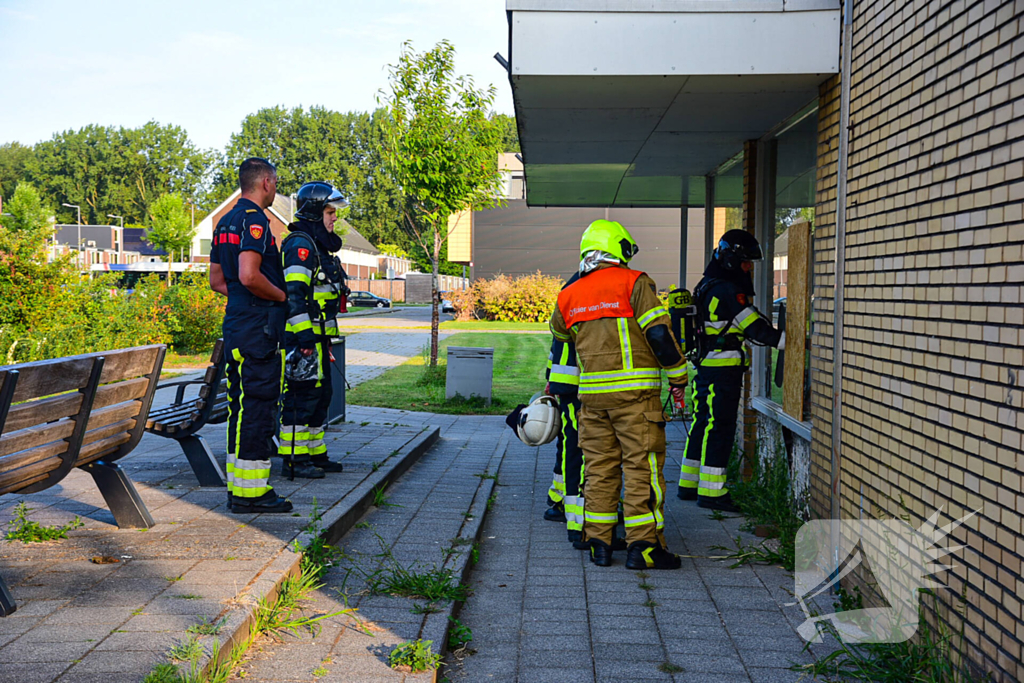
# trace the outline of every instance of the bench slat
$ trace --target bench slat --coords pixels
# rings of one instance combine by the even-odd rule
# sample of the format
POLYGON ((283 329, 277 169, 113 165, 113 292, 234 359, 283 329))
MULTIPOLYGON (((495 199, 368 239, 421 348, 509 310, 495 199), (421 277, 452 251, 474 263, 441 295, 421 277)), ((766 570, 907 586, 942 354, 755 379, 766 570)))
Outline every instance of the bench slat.
POLYGON ((46 396, 79 390, 87 385, 94 362, 94 358, 85 356, 72 359, 56 359, 25 364, 18 366, 4 366, 3 370, 14 369, 19 371, 19 377, 13 397, 14 404, 46 396))
POLYGON ((86 435, 86 442, 90 441, 89 436, 93 431, 130 418, 134 418, 138 415, 141 408, 141 401, 131 401, 112 406, 99 410, 92 411, 89 418, 86 435))
POLYGON ((93 411, 123 402, 143 398, 148 387, 148 378, 142 377, 120 382, 99 386, 93 405, 93 411))
POLYGON ((131 440, 131 433, 124 431, 120 431, 113 436, 82 446, 76 466, 80 467, 114 452, 122 445, 131 440))
POLYGON ((77 392, 71 393, 12 406, 9 412, 8 417, 3 427, 3 432, 7 433, 73 416, 77 414, 81 406, 82 394, 77 392))
POLYGON ((105 360, 103 369, 100 379, 101 384, 119 381, 151 374, 152 373, 162 347, 158 345, 100 352, 105 360))
POLYGON ((75 424, 70 418, 49 424, 33 426, 25 429, 7 433, 0 439, 0 472, 10 469, 8 459, 4 457, 19 451, 28 451, 44 444, 64 439, 72 435, 75 424))
MULTIPOLYGON (((33 459, 31 463, 17 469, 6 472, 0 473, 0 495, 20 490, 26 486, 26 481, 38 477, 35 481, 38 481, 50 472, 59 468, 63 462, 59 454, 58 454, 41 460, 33 459)), ((57 442, 66 448, 67 444, 63 442, 57 442)))
POLYGON ((2 459, 3 468, 0 472, 12 472, 36 461, 40 461, 55 456, 63 455, 67 451, 68 445, 65 440, 59 440, 50 442, 38 447, 14 453, 2 459))
POLYGON ((205 401, 196 399, 179 404, 173 404, 159 407, 150 411, 149 416, 151 421, 162 421, 166 417, 172 417, 177 414, 191 412, 200 411, 205 405, 205 401))

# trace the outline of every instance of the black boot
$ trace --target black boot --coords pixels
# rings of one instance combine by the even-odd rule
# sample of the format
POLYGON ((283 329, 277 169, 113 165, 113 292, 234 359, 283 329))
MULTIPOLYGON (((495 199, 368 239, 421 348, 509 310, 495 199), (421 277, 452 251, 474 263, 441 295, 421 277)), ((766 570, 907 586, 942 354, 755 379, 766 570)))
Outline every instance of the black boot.
POLYGON ((564 511, 564 504, 560 502, 554 504, 544 513, 543 517, 545 521, 564 523, 567 521, 564 511))
POLYGON ((326 458, 322 459, 313 458, 312 463, 315 467, 319 468, 328 473, 341 473, 343 470, 343 465, 339 462, 332 461, 326 458))
POLYGON ((607 567, 612 565, 612 546, 594 538, 589 541, 590 549, 590 561, 596 565, 602 567, 607 567))
MULTIPOLYGON (((567 533, 568 541, 576 547, 576 543, 582 543, 582 532, 578 530, 568 530, 567 533)), ((582 549, 581 547, 576 549, 582 549)))
POLYGON ((681 568, 681 558, 658 545, 647 542, 637 541, 629 546, 627 558, 626 567, 631 570, 662 569, 668 570, 681 568))
POLYGON ((679 486, 677 493, 677 497, 682 500, 687 501, 697 500, 698 496, 698 492, 696 487, 685 487, 679 486))
POLYGON ((731 494, 727 494, 719 497, 704 496, 700 496, 698 500, 698 506, 702 508, 716 510, 724 512, 736 513, 740 513, 741 509, 732 501, 731 494))
POLYGON ((272 491, 260 497, 249 500, 236 496, 233 499, 233 503, 231 509, 232 513, 286 513, 292 511, 293 507, 291 502, 277 495, 276 491, 272 491))
MULTIPOLYGON (((624 538, 616 536, 613 540, 611 547, 611 551, 622 551, 627 549, 626 539, 624 538)), ((582 539, 573 541, 573 547, 578 550, 586 550, 591 547, 589 541, 583 541, 582 539)))
POLYGON ((325 471, 318 466, 308 462, 298 463, 293 465, 285 464, 284 472, 288 474, 290 477, 299 478, 320 479, 325 477, 325 471))

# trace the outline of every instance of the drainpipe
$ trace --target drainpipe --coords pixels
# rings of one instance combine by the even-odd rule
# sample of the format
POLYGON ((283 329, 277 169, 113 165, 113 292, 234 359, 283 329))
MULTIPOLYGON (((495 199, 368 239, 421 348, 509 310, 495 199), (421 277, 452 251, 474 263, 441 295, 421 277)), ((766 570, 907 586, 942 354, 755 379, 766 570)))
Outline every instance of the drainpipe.
MULTIPOLYGON (((843 7, 840 120, 838 162, 836 234, 834 271, 835 275, 834 304, 832 439, 831 468, 831 518, 838 521, 841 512, 840 493, 842 418, 842 388, 844 337, 844 317, 845 255, 849 140, 852 49, 852 28, 853 0, 844 0, 843 7)), ((833 543, 833 547, 838 549, 837 543, 833 543)))

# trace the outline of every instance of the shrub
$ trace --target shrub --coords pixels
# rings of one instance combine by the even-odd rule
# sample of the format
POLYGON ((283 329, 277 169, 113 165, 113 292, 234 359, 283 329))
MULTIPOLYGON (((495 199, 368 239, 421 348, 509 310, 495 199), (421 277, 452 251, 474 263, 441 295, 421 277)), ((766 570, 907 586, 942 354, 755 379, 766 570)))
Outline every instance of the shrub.
POLYGON ((504 322, 546 322, 550 317, 563 283, 559 278, 545 275, 539 272, 516 278, 500 275, 490 280, 477 280, 469 290, 452 294, 451 298, 458 320, 470 320, 475 317, 504 322))
POLYGON ((205 273, 192 272, 181 275, 166 292, 165 299, 179 325, 173 335, 173 344, 176 351, 185 354, 207 352, 221 335, 226 299, 209 288, 205 273))

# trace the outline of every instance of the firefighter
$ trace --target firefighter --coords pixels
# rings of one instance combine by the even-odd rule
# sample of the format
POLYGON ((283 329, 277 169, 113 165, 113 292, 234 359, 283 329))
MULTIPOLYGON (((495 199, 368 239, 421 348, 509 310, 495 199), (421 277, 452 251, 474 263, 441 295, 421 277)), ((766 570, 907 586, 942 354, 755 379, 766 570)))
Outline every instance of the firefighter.
POLYGON ((785 349, 785 334, 775 329, 770 321, 754 307, 753 262, 764 258, 756 238, 744 230, 733 229, 723 235, 694 293, 698 314, 696 377, 692 391, 694 417, 688 437, 677 496, 684 500, 697 500, 700 507, 738 513, 726 484, 727 468, 735 437, 738 409, 744 376, 749 363, 749 348, 745 341, 785 349))
POLYGON ((348 277, 334 253, 343 246, 342 238, 334 232, 338 210, 347 205, 339 191, 326 182, 311 182, 302 186, 297 193, 296 221, 289 225, 289 235, 281 242, 288 301, 288 318, 285 333, 285 346, 289 358, 295 358, 295 354, 316 358, 315 367, 319 369, 311 379, 302 381, 286 378, 278 454, 284 458, 290 475, 306 478, 323 478, 326 472, 342 472, 342 464, 328 459, 324 436, 328 410, 332 398, 331 361, 331 338, 338 335, 337 316, 341 310, 342 298, 349 293, 345 282, 348 277))
POLYGON ((270 484, 271 457, 276 451, 273 440, 277 430, 282 371, 281 345, 283 341, 286 313, 285 279, 277 246, 264 211, 276 197, 277 176, 275 167, 264 159, 249 158, 239 168, 240 197, 234 208, 222 218, 213 233, 209 279, 212 289, 228 297, 223 328, 227 362, 228 399, 227 470, 229 507, 234 513, 290 512, 292 503, 278 496, 270 484))
MULTIPOLYGON (((548 501, 556 491, 562 498, 561 513, 566 524, 568 541, 582 549, 582 538, 584 501, 583 496, 584 456, 579 444, 579 418, 581 406, 578 394, 579 384, 579 371, 574 343, 554 338, 549 356, 546 394, 558 397, 560 425, 557 441, 555 475, 548 501)), ((579 278, 577 273, 564 286, 569 286, 579 278)), ((550 519, 550 509, 545 514, 545 519, 550 519)))
POLYGON ((671 333, 669 314, 656 295, 655 282, 645 274, 626 267, 639 248, 628 232, 617 222, 599 219, 588 226, 581 239, 579 280, 561 290, 549 327, 557 340, 574 343, 581 371, 579 390, 580 403, 579 438, 585 461, 585 489, 583 538, 590 546, 591 561, 600 567, 612 564, 613 539, 624 475, 626 488, 622 497, 629 569, 678 569, 682 560, 667 550, 663 529, 665 437, 665 422, 660 399, 662 367, 666 370, 673 395, 681 398, 687 379, 685 360, 671 333))

